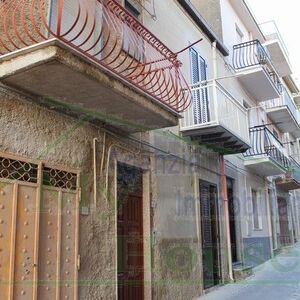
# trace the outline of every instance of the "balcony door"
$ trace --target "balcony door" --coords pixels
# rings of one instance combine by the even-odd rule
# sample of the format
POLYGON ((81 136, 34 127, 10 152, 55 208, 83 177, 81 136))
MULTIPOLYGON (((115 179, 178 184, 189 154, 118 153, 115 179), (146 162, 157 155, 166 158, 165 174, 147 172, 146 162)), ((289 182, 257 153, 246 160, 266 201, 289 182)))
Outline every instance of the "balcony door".
MULTIPOLYGON (((201 124, 206 123, 210 121, 209 108, 208 89, 201 86, 201 88, 193 91, 193 110, 194 124, 201 124)), ((206 61, 199 55, 197 51, 192 48, 190 51, 191 69, 191 76, 192 84, 196 84, 202 81, 207 80, 207 68, 206 61)))

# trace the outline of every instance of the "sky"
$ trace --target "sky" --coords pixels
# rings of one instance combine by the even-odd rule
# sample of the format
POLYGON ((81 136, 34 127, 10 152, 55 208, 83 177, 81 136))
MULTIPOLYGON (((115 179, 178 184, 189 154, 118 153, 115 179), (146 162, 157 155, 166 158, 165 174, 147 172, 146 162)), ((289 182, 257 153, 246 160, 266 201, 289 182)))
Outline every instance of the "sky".
POLYGON ((256 19, 259 24, 267 21, 274 20, 276 23, 285 43, 289 53, 289 56, 293 71, 293 76, 297 83, 300 88, 300 13, 300 0, 286 0, 282 1, 278 0, 247 0, 247 3, 250 7, 256 19))

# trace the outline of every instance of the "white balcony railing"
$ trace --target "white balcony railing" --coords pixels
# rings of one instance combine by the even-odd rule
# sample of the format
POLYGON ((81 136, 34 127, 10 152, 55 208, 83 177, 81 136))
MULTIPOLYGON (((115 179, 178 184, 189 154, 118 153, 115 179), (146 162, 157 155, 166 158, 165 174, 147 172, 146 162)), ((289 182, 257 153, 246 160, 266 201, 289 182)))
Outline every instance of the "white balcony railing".
POLYGON ((281 95, 280 98, 272 99, 264 102, 266 109, 271 109, 283 107, 287 107, 294 119, 299 125, 300 123, 300 115, 296 105, 289 94, 285 88, 284 87, 281 95))
POLYGON ((223 127, 239 138, 243 141, 248 144, 250 143, 249 136, 248 117, 246 109, 220 84, 216 82, 210 82, 207 84, 192 88, 193 99, 192 104, 183 114, 183 118, 181 121, 181 126, 182 130, 189 130, 219 125, 223 127))

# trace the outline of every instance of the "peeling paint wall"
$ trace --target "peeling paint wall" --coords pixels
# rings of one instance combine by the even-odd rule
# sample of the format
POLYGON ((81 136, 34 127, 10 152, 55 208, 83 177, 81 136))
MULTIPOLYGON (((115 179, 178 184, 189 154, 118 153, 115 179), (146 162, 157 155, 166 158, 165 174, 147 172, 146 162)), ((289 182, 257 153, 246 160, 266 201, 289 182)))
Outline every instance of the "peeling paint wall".
MULTIPOLYGON (((89 215, 80 215, 80 243, 81 267, 79 273, 79 299, 115 299, 116 291, 116 234, 115 217, 116 213, 114 193, 115 189, 114 160, 118 159, 128 163, 142 167, 146 170, 149 159, 143 152, 139 155, 115 147, 112 152, 110 162, 110 174, 108 178, 109 192, 105 193, 104 184, 98 185, 97 211, 93 210, 93 154, 92 150, 93 138, 98 138, 97 149, 97 168, 99 169, 102 152, 103 132, 90 124, 81 122, 64 115, 32 103, 28 99, 5 89, 1 88, 0 93, 1 106, 0 115, 0 151, 11 153, 26 157, 45 161, 67 167, 79 168, 82 172, 81 178, 82 196, 82 206, 89 208, 89 215)), ((111 144, 119 144, 117 140, 108 135, 106 139, 106 156, 107 158, 107 150, 111 144)), ((128 149, 138 150, 129 146, 128 149)))
MULTIPOLYGON (((207 174, 217 172, 218 166, 215 153, 203 153, 198 149, 197 155, 193 155, 189 145, 179 140, 169 133, 167 138, 158 131, 151 134, 159 148, 171 151, 183 159, 171 159, 160 152, 149 153, 150 149, 144 150, 138 147, 130 146, 131 142, 125 138, 123 143, 115 137, 107 135, 104 165, 106 170, 108 149, 114 144, 122 144, 122 148, 115 146, 111 148, 108 183, 108 194, 105 190, 105 178, 99 178, 99 168, 101 161, 104 132, 94 126, 35 104, 28 98, 3 88, 0 92, 1 105, 0 118, 0 151, 45 161, 67 167, 78 168, 82 171, 82 212, 89 208, 89 214, 80 214, 80 244, 81 266, 79 273, 79 299, 116 299, 116 220, 115 191, 115 159, 150 171, 150 156, 152 163, 151 180, 149 191, 152 197, 147 200, 151 203, 152 229, 148 224, 146 236, 150 242, 152 232, 155 241, 152 248, 152 267, 148 256, 146 270, 147 276, 152 282, 152 286, 146 285, 147 294, 154 299, 179 299, 199 296, 202 292, 201 273, 201 249, 199 237, 199 229, 196 216, 199 199, 197 195, 197 185, 200 178, 208 179, 207 174), (98 180, 102 182, 98 187, 97 211, 93 207, 93 138, 98 138, 97 147, 97 160, 98 180), (202 173, 200 166, 205 161, 206 173, 202 173), (189 162, 193 162, 199 167, 191 166, 189 162)), ((147 141, 148 134, 137 134, 135 138, 147 141)), ((218 184, 218 177, 215 173, 210 179, 218 184)), ((150 215, 150 208, 146 214, 150 215)))
POLYGON ((155 242, 153 248, 153 299, 190 299, 199 296, 203 293, 201 230, 199 183, 200 179, 210 182, 218 187, 219 196, 218 196, 220 228, 221 268, 223 280, 228 279, 228 267, 226 251, 226 241, 224 229, 224 206, 220 195, 219 176, 219 162, 218 155, 188 140, 181 140, 177 127, 170 130, 163 130, 152 132, 150 141, 165 152, 156 154, 152 161, 152 171, 153 191, 152 200, 154 204, 153 215, 153 230, 155 234, 155 242))

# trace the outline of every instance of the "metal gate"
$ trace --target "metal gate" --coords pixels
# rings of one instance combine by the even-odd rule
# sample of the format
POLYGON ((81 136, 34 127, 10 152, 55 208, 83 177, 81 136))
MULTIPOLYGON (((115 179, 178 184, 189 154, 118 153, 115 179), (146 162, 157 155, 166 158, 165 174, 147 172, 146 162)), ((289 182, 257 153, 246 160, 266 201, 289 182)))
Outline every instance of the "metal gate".
POLYGON ((1 154, 0 159, 0 299, 50 299, 77 299, 78 247, 79 203, 80 199, 79 176, 77 172, 71 172, 44 166, 41 162, 35 163, 1 154))

